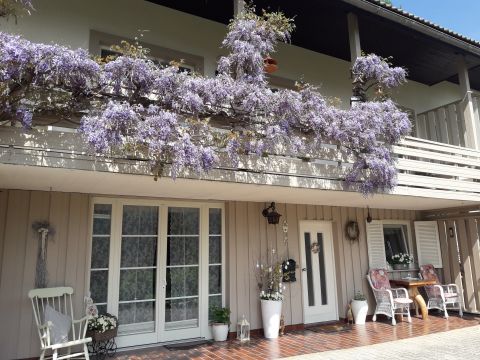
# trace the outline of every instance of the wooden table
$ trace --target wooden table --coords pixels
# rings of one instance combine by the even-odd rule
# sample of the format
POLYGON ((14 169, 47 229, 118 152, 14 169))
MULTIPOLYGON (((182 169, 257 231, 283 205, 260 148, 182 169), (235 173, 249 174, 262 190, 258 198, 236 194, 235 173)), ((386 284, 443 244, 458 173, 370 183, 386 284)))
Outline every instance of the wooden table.
POLYGON ((397 287, 401 287, 406 288, 408 292, 411 299, 417 303, 417 309, 420 308, 422 316, 424 320, 428 318, 428 310, 425 302, 422 296, 417 289, 420 287, 437 284, 435 281, 419 280, 411 280, 404 279, 400 280, 390 280, 391 285, 393 285, 397 287))

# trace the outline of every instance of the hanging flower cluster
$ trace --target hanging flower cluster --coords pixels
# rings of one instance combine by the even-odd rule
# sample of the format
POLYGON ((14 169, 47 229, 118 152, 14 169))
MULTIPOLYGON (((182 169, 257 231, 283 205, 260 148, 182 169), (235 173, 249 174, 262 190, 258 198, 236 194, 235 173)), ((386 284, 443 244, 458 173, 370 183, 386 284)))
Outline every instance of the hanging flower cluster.
POLYGON ((146 51, 126 52, 110 61, 94 61, 86 51, 69 49, 63 46, 32 43, 16 35, 0 33, 0 121, 19 122, 28 128, 35 117, 56 115, 59 119, 81 119, 80 132, 97 155, 121 155, 150 161, 155 176, 169 174, 174 177, 189 169, 199 173, 219 166, 223 152, 235 167, 241 155, 257 154, 263 156, 274 154, 313 159, 321 152, 323 143, 338 143, 349 156, 351 163, 345 170, 345 181, 352 188, 366 194, 391 190, 395 185, 397 171, 390 147, 411 131, 407 114, 402 111, 386 96, 387 90, 403 83, 406 75, 404 69, 391 67, 386 61, 375 55, 359 58, 353 66, 354 81, 366 97, 369 82, 374 83, 377 91, 371 101, 362 102, 348 110, 335 107, 311 85, 302 84, 295 90, 284 89, 274 92, 268 86, 263 67, 263 58, 274 52, 277 41, 288 41, 294 25, 280 13, 255 14, 254 9, 248 9, 229 24, 229 31, 223 43, 230 53, 219 60, 217 76, 211 78, 181 71, 178 64, 162 67, 149 58, 146 51))

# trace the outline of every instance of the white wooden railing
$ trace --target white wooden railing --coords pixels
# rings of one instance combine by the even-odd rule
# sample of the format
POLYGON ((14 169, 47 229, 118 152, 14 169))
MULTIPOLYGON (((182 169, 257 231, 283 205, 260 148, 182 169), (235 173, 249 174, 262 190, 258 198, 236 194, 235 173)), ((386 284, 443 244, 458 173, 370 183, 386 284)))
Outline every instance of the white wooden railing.
MULTIPOLYGON (((462 146, 466 145, 465 122, 460 100, 418 114, 414 122, 414 134, 416 137, 453 145, 462 146)), ((480 108, 480 94, 474 91, 472 95, 474 111, 474 115, 477 122, 480 122, 479 110, 480 108)))
MULTIPOLYGON (((394 193, 408 195, 474 201, 480 201, 480 152, 475 150, 413 137, 408 137, 392 148, 398 160, 398 186, 394 193)), ((2 164, 9 164, 134 174, 150 174, 150 166, 144 161, 121 158, 100 158, 90 155, 79 135, 73 132, 43 131, 36 130, 27 132, 17 128, 0 128, 0 173, 2 164)), ((331 190, 344 190, 343 175, 345 171, 351 164, 351 160, 340 150, 334 148, 330 145, 325 148, 325 152, 319 154, 319 158, 308 162, 297 158, 274 156, 267 157, 243 156, 238 167, 233 168, 226 162, 211 172, 200 177, 207 180, 218 180, 242 183, 251 183, 292 187, 317 188, 331 190)), ((199 178, 194 174, 185 174, 189 178, 199 178)))

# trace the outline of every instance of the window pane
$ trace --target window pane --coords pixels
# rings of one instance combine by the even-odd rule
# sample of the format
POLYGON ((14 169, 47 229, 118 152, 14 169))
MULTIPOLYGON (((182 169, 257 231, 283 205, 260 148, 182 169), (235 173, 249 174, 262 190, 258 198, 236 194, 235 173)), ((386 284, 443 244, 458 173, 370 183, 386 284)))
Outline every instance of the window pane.
POLYGON ((166 297, 169 298, 181 297, 190 296, 194 296, 198 295, 199 284, 199 280, 198 267, 197 266, 193 267, 181 267, 167 268, 166 275, 166 279, 167 283, 166 288, 166 297))
POLYGON ((212 294, 220 294, 222 293, 221 282, 221 266, 219 265, 210 265, 209 268, 209 293, 212 294))
POLYGON ((139 267, 156 266, 157 252, 157 237, 122 237, 121 267, 139 267))
POLYGON ((123 208, 122 231, 122 235, 157 235, 158 227, 158 207, 150 206, 135 206, 125 205, 123 208))
POLYGON ((168 235, 199 235, 199 208, 184 208, 170 207, 168 211, 168 235))
POLYGON ((326 284, 325 261, 325 255, 324 251, 323 234, 321 233, 317 233, 317 240, 319 248, 318 257, 319 255, 319 265, 320 277, 321 297, 321 301, 322 305, 326 305, 327 303, 327 289, 326 284))
POLYGON ((91 271, 90 276, 90 287, 91 297, 95 303, 102 303, 107 302, 108 282, 108 270, 99 270, 97 271, 91 271))
POLYGON ((213 296, 209 296, 209 320, 212 320, 212 307, 221 307, 222 305, 222 296, 220 295, 215 295, 213 296))
POLYGON ((406 237, 407 231, 406 225, 384 225, 384 238, 386 255, 388 261, 394 255, 400 253, 409 253, 408 245, 406 237))
POLYGON ((222 231, 221 214, 221 209, 215 208, 210 208, 209 211, 209 234, 214 235, 221 235, 222 231))
POLYGON ((221 245, 222 237, 220 236, 210 236, 209 239, 209 263, 212 264, 216 264, 221 263, 221 259, 222 253, 221 245))
POLYGON ((315 299, 313 282, 312 263, 311 239, 310 233, 304 233, 305 250, 306 260, 307 280, 308 302, 308 306, 315 306, 315 299))
POLYGON ((167 239, 167 266, 184 265, 198 265, 199 261, 199 236, 185 237, 170 237, 170 235, 167 239))
POLYGON ((96 237, 94 236, 92 241, 91 269, 105 268, 109 268, 109 253, 110 237, 96 237))
POLYGON ((111 227, 111 204, 94 204, 93 228, 93 235, 109 235, 111 227))
MULTIPOLYGON (((119 322, 120 326, 129 324, 149 322, 154 322, 155 312, 155 302, 137 302, 135 303, 123 303, 119 304, 119 322)), ((153 330, 153 327, 147 330, 153 330)))
POLYGON ((126 301, 150 299, 155 299, 155 284, 156 282, 155 269, 143 269, 139 270, 133 269, 129 269, 120 271, 120 282, 119 301, 126 301))

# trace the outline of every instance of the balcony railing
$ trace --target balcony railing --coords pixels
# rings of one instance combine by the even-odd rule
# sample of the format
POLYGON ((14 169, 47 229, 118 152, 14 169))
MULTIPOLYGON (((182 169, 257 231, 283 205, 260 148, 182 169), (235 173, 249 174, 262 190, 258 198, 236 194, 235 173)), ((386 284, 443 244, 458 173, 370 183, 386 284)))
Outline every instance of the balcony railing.
MULTIPOLYGON (((398 145, 394 146, 393 150, 398 160, 398 184, 394 194, 472 201, 480 201, 480 152, 475 150, 413 137, 407 137, 398 145)), ((150 167, 146 161, 114 157, 97 157, 90 155, 80 136, 74 132, 66 132, 39 130, 26 132, 17 128, 0 128, 0 164, 10 164, 131 174, 150 175, 150 167)), ((318 158, 308 161, 296 158, 277 156, 262 157, 250 156, 242 156, 238 166, 233 168, 227 162, 206 174, 201 175, 185 173, 182 177, 209 180, 219 180, 229 182, 330 190, 346 190, 342 177, 345 171, 351 164, 351 160, 339 149, 326 144, 325 151, 320 152, 318 158)))
MULTIPOLYGON (((415 136, 420 138, 458 146, 465 146, 466 142, 466 131, 465 122, 461 101, 457 101, 418 114, 414 126, 414 132, 415 136)), ((480 108, 480 94, 474 92, 472 95, 473 100, 474 114, 476 121, 480 122, 479 110, 480 108)))

